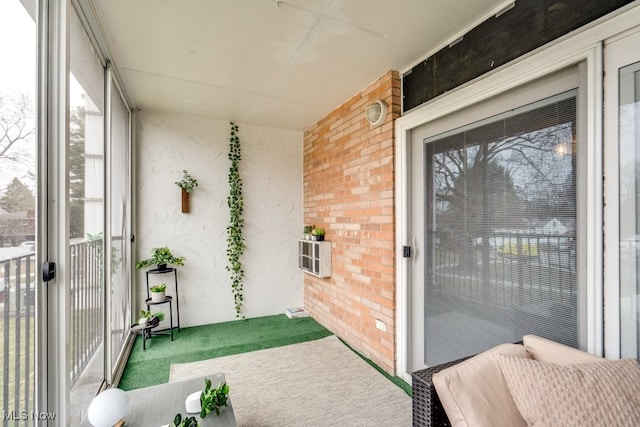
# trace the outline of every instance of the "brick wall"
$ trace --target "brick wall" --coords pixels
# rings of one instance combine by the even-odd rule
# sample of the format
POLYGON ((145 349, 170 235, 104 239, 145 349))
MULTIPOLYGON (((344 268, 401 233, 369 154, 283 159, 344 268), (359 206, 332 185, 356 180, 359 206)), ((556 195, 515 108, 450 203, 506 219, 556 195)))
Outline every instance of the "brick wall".
POLYGON ((325 239, 332 242, 332 277, 323 280, 305 274, 305 307, 315 319, 388 372, 395 373, 395 336, 394 189, 394 119, 400 115, 400 79, 397 72, 391 70, 304 132, 304 224, 325 228, 325 239), (378 126, 371 126, 365 116, 366 107, 378 99, 385 101, 390 111, 384 123, 378 126), (376 328, 376 318, 386 323, 386 333, 376 328))

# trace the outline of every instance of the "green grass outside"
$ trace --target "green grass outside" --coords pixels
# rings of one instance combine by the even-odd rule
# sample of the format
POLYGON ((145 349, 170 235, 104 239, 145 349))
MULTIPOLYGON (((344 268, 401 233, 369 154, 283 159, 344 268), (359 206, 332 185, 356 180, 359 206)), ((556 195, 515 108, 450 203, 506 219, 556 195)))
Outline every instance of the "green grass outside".
POLYGON ((17 408, 19 411, 27 408, 34 409, 35 372, 34 362, 35 354, 35 322, 33 318, 29 319, 29 356, 25 362, 25 353, 27 341, 26 337, 27 327, 27 317, 21 317, 17 318, 11 313, 7 323, 5 319, 4 313, 0 313, 0 324, 2 328, 2 332, 0 335, 0 350, 2 353, 0 367, 0 377, 3 381, 3 385, 8 384, 8 397, 6 401, 1 401, 2 405, 12 409, 17 408), (8 339, 8 370, 5 372, 4 366, 5 362, 5 338, 4 334, 7 329, 9 334, 8 339), (16 377, 18 372, 20 373, 19 386, 19 395, 17 401, 15 395, 16 377), (20 335, 16 344, 16 336, 18 326, 20 329, 20 335), (21 348, 16 360, 16 354, 17 346, 21 348), (25 399, 25 392, 30 396, 28 403, 25 399), (29 390, 25 391, 27 379, 29 383, 29 390), (20 365, 16 370, 16 361, 20 365))
MULTIPOLYGON (((35 318, 32 310, 30 319, 24 316, 25 312, 20 312, 21 316, 17 317, 15 313, 10 313, 6 323, 5 313, 0 313, 0 325, 2 332, 0 336, 0 377, 8 387, 8 397, 6 402, 0 402, 3 406, 20 411, 26 408, 34 409, 35 377, 35 318), (5 333, 8 329, 8 369, 6 373, 4 367, 5 357, 5 333), (19 399, 16 406, 15 390, 16 382, 16 375, 19 371, 20 375, 19 388, 19 399), (20 334, 16 343, 17 328, 20 327, 20 334), (25 357, 27 344, 29 348, 28 358, 25 357), (25 399, 25 392, 30 397, 28 403, 25 399), (18 359, 19 368, 16 370, 16 355, 18 359), (27 343, 27 319, 28 324, 29 338, 27 343), (24 391, 28 380, 29 391, 24 391), (18 355, 17 346, 20 350, 18 355)), ((101 309, 76 310, 72 318, 71 330, 74 331, 74 323, 80 321, 82 325, 82 317, 95 316, 101 309)), ((70 335, 70 348, 73 349, 77 338, 73 331, 70 335)), ((94 333, 99 326, 93 325, 94 333)))

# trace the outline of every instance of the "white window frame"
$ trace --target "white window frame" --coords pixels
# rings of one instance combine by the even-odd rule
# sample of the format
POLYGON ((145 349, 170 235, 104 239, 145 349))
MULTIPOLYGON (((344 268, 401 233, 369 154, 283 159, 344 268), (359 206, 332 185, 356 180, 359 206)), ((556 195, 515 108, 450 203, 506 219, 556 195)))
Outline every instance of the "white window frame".
POLYGON ((46 348, 36 351, 36 411, 56 413, 56 424, 68 425, 69 391, 69 350, 66 339, 69 322, 69 301, 68 272, 65 263, 69 258, 69 219, 65 216, 68 209, 68 198, 58 196, 68 194, 68 178, 67 145, 68 135, 67 112, 69 103, 68 94, 68 16, 70 4, 67 0, 49 2, 38 0, 38 7, 38 95, 39 99, 38 114, 38 134, 41 175, 38 182, 47 184, 38 186, 39 217, 46 228, 45 233, 38 231, 36 263, 47 260, 56 262, 56 278, 42 286, 44 297, 38 304, 43 304, 42 315, 36 327, 37 341, 46 348))
POLYGON ((586 257, 585 287, 587 295, 587 321, 586 328, 587 352, 603 355, 603 235, 602 231, 603 211, 602 155, 603 151, 603 79, 603 41, 630 28, 640 24, 640 5, 634 4, 617 11, 524 56, 490 73, 434 99, 402 116, 395 121, 396 157, 396 260, 396 323, 397 327, 396 370, 399 376, 411 382, 410 370, 411 268, 411 259, 402 257, 402 246, 411 246, 410 236, 411 186, 410 156, 411 132, 418 127, 449 114, 453 114, 469 106, 553 73, 569 66, 584 62, 586 69, 586 86, 582 93, 586 93, 586 124, 585 128, 586 169, 582 176, 586 193, 585 231, 586 257))

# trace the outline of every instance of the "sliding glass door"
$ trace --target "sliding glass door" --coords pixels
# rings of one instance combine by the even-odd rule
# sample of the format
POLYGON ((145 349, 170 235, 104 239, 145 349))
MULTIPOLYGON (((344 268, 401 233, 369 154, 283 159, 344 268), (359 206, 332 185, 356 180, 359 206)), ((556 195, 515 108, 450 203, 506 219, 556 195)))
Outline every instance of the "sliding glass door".
POLYGON ((81 9, 90 3, 65 1, 3 0, 0 4, 0 51, 4 60, 0 69, 0 321, 2 328, 0 335, 0 412, 4 425, 34 425, 45 419, 55 419, 55 425, 77 425, 85 418, 88 405, 101 388, 113 380, 113 371, 123 357, 131 322, 130 237, 131 127, 130 110, 121 91, 116 88, 114 75, 106 73, 107 55, 97 47, 95 33, 86 29, 91 8, 81 9), (51 274, 45 279, 43 264, 46 260, 51 274))
POLYGON ((607 43, 605 50, 605 176, 612 178, 606 178, 605 244, 605 270, 607 287, 605 296, 606 322, 606 356, 640 359, 640 56, 636 47, 640 41, 640 34, 637 29, 607 43))
POLYGON ((104 130, 105 114, 104 87, 105 71, 76 14, 70 13, 70 28, 69 115, 68 119, 69 135, 67 144, 68 160, 68 177, 69 257, 66 263, 70 274, 69 310, 70 314, 68 335, 70 344, 69 365, 70 397, 70 419, 72 424, 79 423, 91 400, 98 392, 105 379, 104 358, 105 302, 104 279, 105 266, 104 215, 104 130))
POLYGON ((620 68, 619 73, 620 93, 619 100, 620 200, 620 346, 621 357, 640 359, 640 169, 640 61, 620 68))
POLYGON ((501 343, 518 341, 526 334, 536 334, 575 347, 584 347, 586 331, 586 290, 579 277, 583 238, 580 229, 579 154, 584 153, 579 124, 580 110, 579 67, 574 67, 542 80, 534 82, 468 109, 417 129, 412 133, 412 231, 415 250, 412 255, 413 369, 439 364, 483 351, 501 343))
POLYGON ((132 323, 131 314, 131 302, 130 237, 131 233, 130 220, 130 131, 131 123, 129 110, 115 81, 110 80, 109 84, 110 114, 109 151, 108 161, 109 177, 109 214, 110 222, 109 226, 110 268, 110 295, 109 299, 110 311, 110 353, 109 374, 112 381, 116 379, 118 373, 119 365, 129 332, 129 328, 132 323))
POLYGON ((428 273, 425 283, 425 361, 431 365, 473 354, 500 343, 517 341, 527 333, 539 334, 574 347, 578 346, 576 251, 576 174, 575 165, 576 117, 576 91, 570 91, 454 131, 425 140, 427 207, 426 245, 429 253, 425 267, 428 273))

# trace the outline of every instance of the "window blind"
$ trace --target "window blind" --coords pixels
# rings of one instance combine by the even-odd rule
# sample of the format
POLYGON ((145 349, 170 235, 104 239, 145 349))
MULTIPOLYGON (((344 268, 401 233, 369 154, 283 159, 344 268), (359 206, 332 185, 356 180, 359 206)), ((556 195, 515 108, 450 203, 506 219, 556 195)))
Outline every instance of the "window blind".
POLYGON ((482 351, 500 343, 518 341, 523 335, 533 333, 576 347, 578 333, 576 259, 576 103, 577 91, 571 91, 425 140, 426 188, 426 239, 428 251, 425 278, 425 360, 430 366, 482 351))

